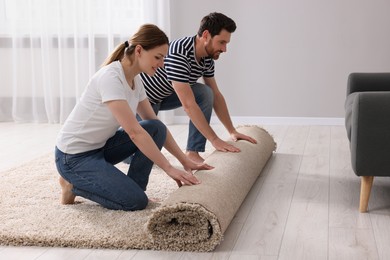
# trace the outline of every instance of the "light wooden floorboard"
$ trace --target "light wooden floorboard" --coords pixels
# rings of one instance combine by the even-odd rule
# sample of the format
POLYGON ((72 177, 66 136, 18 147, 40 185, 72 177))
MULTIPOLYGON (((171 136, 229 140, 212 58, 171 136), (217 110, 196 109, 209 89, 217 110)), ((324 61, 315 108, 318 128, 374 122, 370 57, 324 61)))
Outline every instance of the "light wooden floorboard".
POLYGON ((329 260, 348 259, 359 260, 368 259, 372 260, 379 259, 377 249, 375 243, 375 239, 370 229, 352 228, 329 228, 329 260))
POLYGON ((37 259, 44 260, 63 260, 68 259, 77 260, 92 259, 90 258, 86 258, 88 257, 95 254, 93 254, 94 250, 92 249, 78 249, 76 250, 72 248, 49 248, 37 259))
POLYGON ((330 193, 329 202, 329 239, 328 259, 332 260, 341 259, 379 259, 374 235, 371 223, 370 215, 376 213, 363 214, 358 211, 360 188, 360 178, 356 177, 351 168, 350 160, 349 145, 347 138, 345 136, 345 129, 341 127, 332 127, 331 132, 330 175, 330 185, 329 189, 330 193))
POLYGON ((374 185, 372 189, 369 205, 370 214, 370 218, 376 245, 378 251, 379 259, 390 259, 390 252, 389 248, 390 242, 390 178, 383 177, 385 178, 374 178, 374 185))
POLYGON ((26 124, 4 123, 0 123, 0 171, 16 166, 23 162, 29 161, 42 155, 54 151, 54 146, 57 134, 61 126, 57 124, 26 124))
POLYGON ((328 243, 328 208, 324 205, 328 205, 329 169, 330 127, 311 127, 307 137, 299 170, 291 205, 279 254, 279 259, 327 259, 328 243))
MULTIPOLYGON (((207 253, 130 250, 118 250, 0 246, 0 259, 34 259, 38 260, 81 259, 221 259, 253 259, 271 260, 282 259, 390 259, 390 178, 375 178, 369 205, 369 212, 364 214, 358 212, 360 185, 360 178, 356 177, 351 168, 349 146, 344 126, 313 126, 265 125, 264 127, 274 138, 277 143, 277 149, 254 185, 225 233, 225 239, 213 252, 207 253)), ((3 171, 53 151, 56 135, 61 126, 53 124, 26 124, 0 123, 0 179, 3 171)), ((185 150, 188 131, 187 125, 172 125, 169 129, 181 148, 185 150)), ((214 131, 224 139, 228 139, 228 134, 222 125, 213 125, 214 131)), ((210 143, 206 144, 207 149, 213 149, 210 143)))
POLYGON ((359 204, 360 184, 360 178, 353 173, 350 162, 349 144, 345 134, 345 129, 338 127, 333 127, 332 129, 330 161, 330 179, 329 218, 329 228, 371 228, 370 214, 361 214, 357 209, 359 204))

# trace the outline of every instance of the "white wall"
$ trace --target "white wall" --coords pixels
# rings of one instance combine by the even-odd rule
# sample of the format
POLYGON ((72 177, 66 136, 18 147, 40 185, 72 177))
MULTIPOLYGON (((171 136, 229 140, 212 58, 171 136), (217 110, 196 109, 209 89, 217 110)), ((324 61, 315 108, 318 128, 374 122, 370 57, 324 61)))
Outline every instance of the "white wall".
MULTIPOLYGON (((299 117, 340 118, 344 117, 344 105, 347 77, 350 72, 377 72, 390 71, 390 1, 386 0, 274 0, 195 0, 171 0, 171 39, 196 34, 201 18, 208 13, 216 11, 224 13, 236 21, 238 27, 228 46, 228 52, 221 55, 216 64, 216 79, 227 101, 231 115, 235 117, 299 117)), ((183 116, 183 111, 178 110, 175 114, 183 116)))

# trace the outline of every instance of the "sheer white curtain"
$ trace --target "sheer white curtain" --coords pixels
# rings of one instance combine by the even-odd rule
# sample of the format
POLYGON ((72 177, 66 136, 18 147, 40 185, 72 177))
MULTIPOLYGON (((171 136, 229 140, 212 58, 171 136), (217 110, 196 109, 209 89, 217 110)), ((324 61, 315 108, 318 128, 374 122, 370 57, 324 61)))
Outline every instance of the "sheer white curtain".
POLYGON ((79 98, 89 79, 116 45, 126 40, 144 23, 155 23, 169 35, 169 0, 19 0, 0 0, 0 121, 60 123, 64 122, 79 98))

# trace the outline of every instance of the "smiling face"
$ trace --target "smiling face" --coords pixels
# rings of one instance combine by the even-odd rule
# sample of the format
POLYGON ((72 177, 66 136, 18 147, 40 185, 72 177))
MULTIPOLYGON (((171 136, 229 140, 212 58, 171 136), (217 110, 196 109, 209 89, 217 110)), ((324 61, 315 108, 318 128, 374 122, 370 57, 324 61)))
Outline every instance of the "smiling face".
POLYGON ((205 50, 208 56, 215 60, 219 58, 220 54, 227 51, 227 45, 230 41, 231 35, 232 34, 227 31, 223 29, 219 34, 213 37, 212 38, 210 34, 208 34, 209 39, 206 41, 205 46, 205 50))
POLYGON ((139 64, 141 71, 149 75, 149 76, 153 76, 159 67, 163 67, 164 63, 164 58, 167 54, 168 50, 168 46, 169 45, 165 44, 156 47, 152 49, 147 50, 143 49, 140 45, 139 53, 138 51, 139 57, 139 64))

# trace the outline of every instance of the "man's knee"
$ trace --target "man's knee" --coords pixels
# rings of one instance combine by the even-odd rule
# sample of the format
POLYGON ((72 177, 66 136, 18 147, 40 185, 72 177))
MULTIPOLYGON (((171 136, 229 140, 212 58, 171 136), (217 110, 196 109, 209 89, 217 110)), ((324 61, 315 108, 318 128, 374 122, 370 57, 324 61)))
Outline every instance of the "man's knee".
POLYGON ((196 100, 200 107, 211 108, 213 107, 214 99, 214 94, 212 90, 209 86, 201 84, 203 85, 201 86, 197 86, 197 88, 195 92, 194 93, 196 100))

